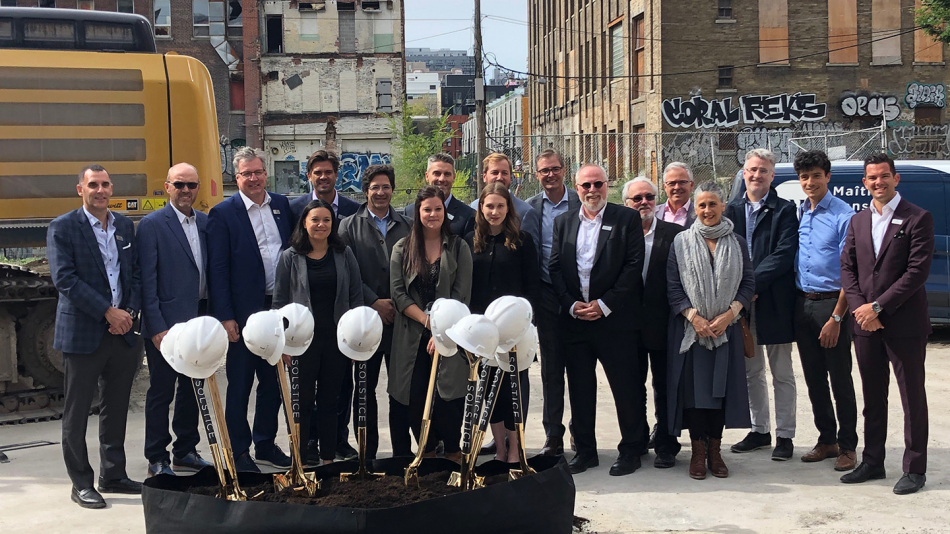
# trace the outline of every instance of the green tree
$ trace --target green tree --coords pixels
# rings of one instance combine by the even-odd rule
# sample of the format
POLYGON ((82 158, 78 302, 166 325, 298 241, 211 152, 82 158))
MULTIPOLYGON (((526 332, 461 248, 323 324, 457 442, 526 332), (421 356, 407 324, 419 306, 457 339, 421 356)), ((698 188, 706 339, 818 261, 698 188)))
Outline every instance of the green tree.
POLYGON ((427 158, 432 154, 444 151, 444 143, 453 136, 448 127, 448 113, 438 117, 429 117, 424 106, 411 105, 404 101, 401 115, 389 117, 389 131, 393 135, 392 150, 397 187, 392 202, 394 206, 404 206, 414 198, 416 192, 424 183, 424 175, 427 164, 427 158))
POLYGON ((915 19, 916 25, 922 28, 924 32, 931 36, 935 39, 944 43, 950 43, 950 4, 950 0, 926 0, 922 3, 922 7, 916 10, 915 19))

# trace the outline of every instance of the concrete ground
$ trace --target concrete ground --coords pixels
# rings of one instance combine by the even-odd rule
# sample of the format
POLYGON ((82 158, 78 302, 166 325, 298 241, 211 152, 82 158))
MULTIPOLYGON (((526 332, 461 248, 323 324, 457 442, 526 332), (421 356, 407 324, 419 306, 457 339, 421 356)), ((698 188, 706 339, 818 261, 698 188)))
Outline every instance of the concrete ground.
MULTIPOLYGON (((797 354, 793 354, 798 388, 798 427, 794 460, 786 462, 773 462, 767 449, 743 455, 723 453, 731 474, 728 479, 693 480, 687 477, 688 438, 679 438, 684 447, 674 468, 664 470, 652 468, 653 454, 644 457, 644 467, 626 477, 610 477, 607 472, 616 455, 615 445, 619 440, 612 399, 602 373, 598 411, 601 466, 575 477, 577 496, 575 514, 590 520, 586 532, 716 532, 927 533, 950 532, 950 487, 947 480, 950 469, 950 329, 940 329, 931 340, 927 361, 930 408, 929 468, 926 488, 914 496, 895 496, 891 488, 901 475, 902 433, 902 409, 896 386, 890 388, 887 478, 856 486, 841 485, 831 459, 818 464, 805 464, 797 459, 815 444, 817 436, 797 354)), ((0 464, 0 533, 136 533, 145 532, 141 500, 134 496, 106 496, 108 507, 103 510, 83 510, 69 500, 70 484, 63 467, 59 421, 0 427, 0 446, 37 440, 57 442, 53 445, 9 452, 10 463, 0 464)), ((129 476, 141 481, 148 465, 141 455, 144 438, 144 384, 137 384, 129 417, 127 447, 129 476)), ((526 439, 529 455, 537 452, 543 443, 539 367, 532 367, 531 405, 526 439)), ((88 435, 90 462, 97 467, 97 417, 90 417, 88 435)), ((390 449, 385 415, 381 413, 381 457, 390 449)), ((745 430, 728 430, 724 436, 724 449, 744 436, 745 430)), ((859 407, 863 407, 859 375, 855 364, 854 375, 859 407)), ((380 387, 381 412, 387 406, 380 387)), ((208 459, 207 445, 198 446, 208 459)))

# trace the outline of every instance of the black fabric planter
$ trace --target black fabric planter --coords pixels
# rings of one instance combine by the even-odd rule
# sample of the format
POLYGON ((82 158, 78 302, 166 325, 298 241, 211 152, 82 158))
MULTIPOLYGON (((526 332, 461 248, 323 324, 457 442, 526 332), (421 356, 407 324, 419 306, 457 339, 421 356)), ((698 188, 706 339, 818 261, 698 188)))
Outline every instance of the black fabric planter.
MULTIPOLYGON (((493 484, 480 489, 387 509, 364 509, 250 501, 236 502, 187 492, 188 488, 199 486, 217 486, 217 477, 212 467, 191 476, 160 475, 146 480, 142 492, 147 534, 257 534, 349 533, 410 534, 449 532, 454 534, 519 533, 571 533, 575 496, 574 482, 563 457, 536 456, 528 461, 538 473, 510 482, 493 484)), ((375 460, 372 471, 401 477, 411 457, 375 460)), ((425 459, 418 471, 420 476, 437 472, 458 470, 458 464, 442 459, 425 459)), ((319 478, 338 478, 339 473, 355 471, 356 462, 340 462, 313 470, 319 478)), ((510 465, 491 460, 475 469, 478 475, 493 476, 506 473, 510 465)), ((239 479, 243 488, 270 482, 271 474, 240 473, 239 479)))

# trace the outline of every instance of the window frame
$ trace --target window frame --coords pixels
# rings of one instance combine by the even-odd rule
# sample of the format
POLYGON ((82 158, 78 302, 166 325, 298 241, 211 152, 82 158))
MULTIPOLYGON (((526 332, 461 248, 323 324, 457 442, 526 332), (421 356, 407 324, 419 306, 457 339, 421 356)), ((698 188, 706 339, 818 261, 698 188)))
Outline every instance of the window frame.
POLYGON ((171 39, 171 0, 153 0, 153 32, 156 38, 167 39, 171 39), (159 20, 157 16, 157 11, 161 11, 163 9, 168 9, 167 20, 167 24, 159 24, 159 20), (159 33, 160 29, 166 29, 166 33, 159 33), (159 6, 160 3, 164 3, 166 6, 159 6))
POLYGON ((609 52, 609 78, 614 79, 624 78, 624 52, 623 21, 621 20, 608 27, 608 35, 610 43, 609 52), (615 57, 619 50, 620 57, 615 57))
POLYGON ((725 65, 720 67, 719 65, 717 74, 718 78, 717 89, 734 89, 734 65, 725 65), (728 80, 728 84, 724 84, 724 80, 728 80))
POLYGON ((734 20, 734 12, 732 4, 732 0, 718 0, 717 11, 717 20, 734 20))
POLYGON ((116 0, 116 12, 126 13, 130 13, 135 14, 135 5, 134 0, 116 0), (120 9, 120 4, 127 2, 130 7, 130 11, 124 11, 120 9))

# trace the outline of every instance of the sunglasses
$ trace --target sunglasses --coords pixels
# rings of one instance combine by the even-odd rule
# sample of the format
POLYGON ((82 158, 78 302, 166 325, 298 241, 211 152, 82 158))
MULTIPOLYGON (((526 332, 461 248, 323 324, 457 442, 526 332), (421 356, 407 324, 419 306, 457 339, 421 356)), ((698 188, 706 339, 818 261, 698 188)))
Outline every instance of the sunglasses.
POLYGON ((603 181, 595 181, 593 182, 579 184, 585 191, 589 191, 592 187, 595 189, 599 189, 607 183, 603 181))
POLYGON ((181 190, 186 187, 191 190, 196 190, 199 186, 199 182, 168 182, 176 188, 176 189, 181 190))
POLYGON ((628 200, 632 200, 633 202, 638 203, 644 200, 650 201, 654 201, 657 195, 651 194, 646 194, 644 195, 637 195, 633 197, 629 197, 628 200))

